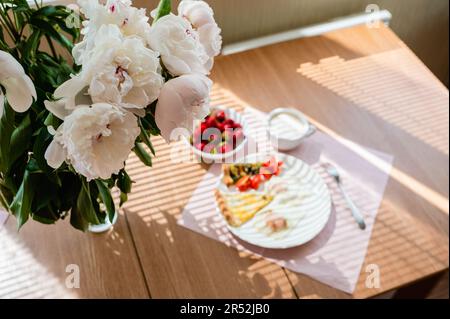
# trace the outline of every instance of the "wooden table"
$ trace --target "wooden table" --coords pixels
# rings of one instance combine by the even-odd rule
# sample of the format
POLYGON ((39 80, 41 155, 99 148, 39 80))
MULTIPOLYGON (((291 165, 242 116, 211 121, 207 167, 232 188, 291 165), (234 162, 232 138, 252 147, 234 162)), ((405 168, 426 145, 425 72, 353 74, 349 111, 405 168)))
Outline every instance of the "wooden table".
POLYGON ((136 183, 130 200, 113 231, 104 235, 81 234, 62 222, 50 227, 30 222, 17 234, 14 218, 10 218, 0 233, 2 251, 0 261, 0 296, 15 297, 75 297, 196 298, 200 297, 249 298, 291 298, 370 297, 404 286, 448 269, 449 225, 448 207, 449 185, 449 121, 448 91, 397 37, 387 27, 373 28, 362 26, 329 33, 322 36, 293 41, 242 53, 218 58, 212 75, 215 85, 212 97, 213 103, 234 107, 252 106, 264 111, 280 106, 296 107, 305 113, 321 129, 330 134, 342 136, 359 144, 377 149, 395 156, 394 167, 374 229, 356 291, 350 296, 302 275, 296 274, 262 259, 244 254, 178 226, 176 221, 206 169, 198 164, 170 164, 170 147, 160 139, 155 139, 158 156, 152 169, 146 169, 132 156, 127 165, 136 183), (368 264, 378 264, 381 274, 381 287, 377 289, 365 287, 368 264), (67 289, 65 285, 68 264, 77 264, 80 270, 80 289, 67 289))

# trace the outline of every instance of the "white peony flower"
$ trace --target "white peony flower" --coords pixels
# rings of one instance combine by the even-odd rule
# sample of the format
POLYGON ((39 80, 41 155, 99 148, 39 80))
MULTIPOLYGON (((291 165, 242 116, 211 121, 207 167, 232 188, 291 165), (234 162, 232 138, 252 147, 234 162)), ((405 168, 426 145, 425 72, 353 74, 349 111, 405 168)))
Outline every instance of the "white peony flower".
POLYGON ((59 118, 62 119, 69 115, 76 109, 78 105, 84 105, 84 103, 77 101, 77 97, 80 97, 82 91, 87 85, 84 77, 79 74, 79 75, 73 77, 59 86, 55 91, 53 96, 57 101, 44 101, 45 107, 52 113, 59 118))
POLYGON ((88 20, 83 21, 83 25, 82 34, 85 36, 82 42, 78 43, 74 48, 72 52, 76 63, 80 65, 86 63, 90 58, 91 52, 96 44, 97 33, 102 26, 110 24, 117 25, 124 36, 136 36, 144 38, 149 31, 150 27, 145 9, 138 9, 131 6, 131 1, 127 0, 108 0, 104 6, 97 0, 78 0, 82 12, 88 20))
POLYGON ((79 106, 73 113, 66 117, 64 123, 60 126, 46 152, 45 157, 49 165, 55 169, 60 167, 66 159, 78 173, 86 177, 88 181, 100 178, 107 179, 116 174, 124 167, 124 163, 128 157, 140 132, 137 122, 137 118, 131 113, 125 113, 109 104, 99 103, 91 106, 79 106))
POLYGON ((166 82, 161 91, 156 108, 155 120, 161 131, 161 135, 168 141, 173 130, 179 128, 185 128, 192 132, 195 121, 205 118, 209 113, 209 96, 212 85, 212 81, 204 75, 198 74, 191 74, 189 75, 184 75, 166 82))
POLYGON ((68 9, 79 15, 80 13, 80 7, 76 4, 72 3, 70 4, 69 4, 66 6, 67 8, 68 9))
POLYGON ((222 43, 221 31, 214 18, 214 13, 211 7, 205 1, 184 0, 179 3, 178 11, 179 15, 188 20, 199 35, 199 39, 209 57, 209 59, 205 66, 208 71, 212 69, 214 57, 220 54, 222 43))
POLYGON ((161 74, 161 68, 159 58, 159 54, 147 48, 141 39, 134 37, 130 37, 124 38, 120 32, 117 26, 113 25, 103 26, 99 31, 99 35, 96 47, 93 52, 91 60, 84 67, 83 72, 85 72, 90 82, 89 92, 94 102, 106 102, 119 104, 123 107, 130 108, 145 108, 157 99, 164 80, 161 74))
POLYGON ((189 21, 193 26, 196 29, 208 24, 215 23, 214 17, 214 13, 211 7, 207 3, 203 1, 193 0, 184 0, 179 3, 178 9, 178 14, 189 21))
POLYGON ((35 88, 30 78, 25 73, 23 67, 8 53, 0 50, 0 83, 4 88, 6 92, 3 92, 0 86, 0 117, 2 116, 4 108, 5 97, 4 94, 6 94, 6 99, 11 107, 17 112, 23 112, 27 111, 33 102, 37 97, 35 88))
MULTIPOLYGON (((55 91, 54 97, 61 100, 54 102, 46 102, 46 107, 58 117, 63 118, 69 114, 79 103, 75 102, 75 98, 86 86, 93 103, 105 102, 118 105, 131 110, 142 110, 157 99, 164 81, 162 76, 158 53, 147 48, 142 40, 136 37, 124 37, 116 25, 105 25, 98 30, 96 45, 92 52, 90 60, 84 64, 82 72, 65 83, 55 91)), ((143 115, 141 111, 137 113, 143 115)))
POLYGON ((163 64, 172 75, 176 76, 193 73, 208 74, 209 70, 205 66, 208 62, 209 58, 204 48, 200 42, 198 33, 194 30, 189 22, 184 18, 171 14, 169 14, 157 20, 149 32, 147 37, 150 47, 154 50, 160 53, 163 64))
POLYGON ((201 27, 197 30, 199 35, 200 41, 204 47, 206 52, 209 57, 209 61, 204 65, 209 72, 212 68, 214 63, 214 57, 220 54, 222 46, 222 41, 221 30, 216 23, 210 23, 212 24, 207 24, 201 27))

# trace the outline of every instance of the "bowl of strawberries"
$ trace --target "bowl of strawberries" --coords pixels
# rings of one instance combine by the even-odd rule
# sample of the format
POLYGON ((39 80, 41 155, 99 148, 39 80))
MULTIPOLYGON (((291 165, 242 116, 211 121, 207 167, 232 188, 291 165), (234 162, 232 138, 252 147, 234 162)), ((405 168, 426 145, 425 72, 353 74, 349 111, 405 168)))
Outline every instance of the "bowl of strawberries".
POLYGON ((204 160, 217 161, 232 157, 240 151, 245 145, 247 141, 247 137, 245 133, 246 127, 246 122, 242 115, 232 109, 213 108, 210 114, 194 128, 194 132, 189 141, 193 152, 204 160))

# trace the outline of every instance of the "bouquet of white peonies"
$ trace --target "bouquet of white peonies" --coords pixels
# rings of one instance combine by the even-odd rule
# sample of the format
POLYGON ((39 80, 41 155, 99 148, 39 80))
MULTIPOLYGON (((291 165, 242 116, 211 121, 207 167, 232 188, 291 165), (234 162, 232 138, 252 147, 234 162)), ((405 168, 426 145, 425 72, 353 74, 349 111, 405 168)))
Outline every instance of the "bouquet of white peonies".
MULTIPOLYGON (((30 132, 21 138, 29 140, 23 153, 12 164, 6 156, 7 148, 1 148, 0 161, 9 163, 0 166, 2 203, 17 217, 20 227, 30 217, 41 222, 50 223, 70 215, 71 225, 85 231, 89 225, 101 224, 108 218, 111 222, 116 211, 110 190, 116 186, 121 192, 121 204, 127 200, 127 195, 131 190, 131 181, 125 170, 125 162, 132 151, 148 166, 153 165, 150 153, 155 154, 151 141, 151 135, 162 135, 168 142, 173 129, 182 128, 192 131, 195 121, 203 119, 209 112, 209 95, 212 83, 208 77, 215 57, 220 53, 222 41, 220 29, 215 21, 211 7, 205 1, 183 0, 179 5, 177 15, 171 13, 171 0, 161 0, 159 6, 151 13, 152 23, 144 10, 133 7, 130 0, 109 0, 104 3, 91 0, 78 0, 78 6, 71 6, 71 11, 84 17, 81 30, 83 40, 71 48, 75 64, 64 81, 52 79, 51 83, 40 84, 35 92, 33 74, 28 75, 12 55, 0 51, 0 109, 6 108, 1 121, 5 123, 17 113, 22 121, 25 116, 30 124, 30 132), (10 177, 10 172, 14 165, 21 167, 10 177), (7 70, 15 64, 15 72, 7 70), (45 195, 39 187, 46 187, 45 195)), ((0 125, 0 144, 12 144, 15 129, 24 123, 14 123, 9 131, 0 125)), ((37 9, 28 8, 33 16, 37 10, 63 9, 58 7, 45 6, 37 9)), ((17 53, 17 60, 24 64, 21 59, 27 49, 25 44, 17 53)), ((51 32, 45 39, 57 40, 62 35, 51 32)), ((51 50, 57 56, 54 47, 50 45, 51 50)), ((62 25, 57 21, 53 26, 62 25)))

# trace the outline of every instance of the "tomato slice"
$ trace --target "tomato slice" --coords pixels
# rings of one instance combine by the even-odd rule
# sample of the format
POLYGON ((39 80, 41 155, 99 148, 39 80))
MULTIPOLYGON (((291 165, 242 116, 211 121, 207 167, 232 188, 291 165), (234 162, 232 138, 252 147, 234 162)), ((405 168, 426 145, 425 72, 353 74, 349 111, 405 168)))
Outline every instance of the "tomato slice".
POLYGON ((256 175, 252 177, 250 181, 251 183, 251 188, 255 190, 257 190, 258 189, 260 184, 262 181, 262 175, 256 175))
POLYGON ((251 185, 250 177, 248 176, 244 176, 240 178, 236 184, 236 187, 240 190, 238 191, 244 192, 247 190, 248 190, 251 185))
POLYGON ((261 169, 260 168, 260 173, 263 174, 266 179, 270 179, 273 175, 279 175, 280 173, 280 166, 284 163, 276 161, 275 157, 273 157, 268 161, 263 163, 261 169))
POLYGON ((267 167, 261 167, 259 172, 266 180, 270 180, 271 176, 272 178, 273 173, 272 169, 267 167))

